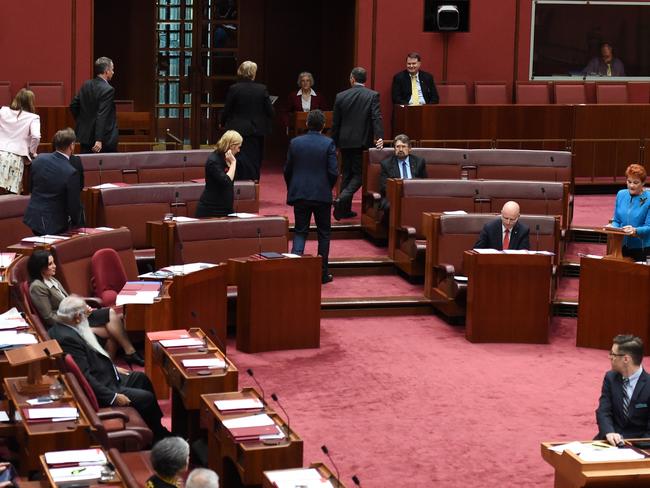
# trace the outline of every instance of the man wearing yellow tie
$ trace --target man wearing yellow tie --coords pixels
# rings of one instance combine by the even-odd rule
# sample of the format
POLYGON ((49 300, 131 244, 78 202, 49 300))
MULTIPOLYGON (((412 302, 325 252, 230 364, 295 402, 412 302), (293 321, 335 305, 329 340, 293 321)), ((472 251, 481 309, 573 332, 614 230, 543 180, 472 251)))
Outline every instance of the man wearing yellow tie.
POLYGON ((411 105, 438 104, 439 98, 433 76, 429 73, 420 70, 421 60, 420 54, 416 52, 412 52, 407 55, 406 69, 396 74, 393 79, 392 86, 392 100, 393 104, 402 105, 411 105))
POLYGON ((607 41, 601 44, 599 57, 594 57, 582 71, 583 74, 589 76, 594 76, 621 77, 625 76, 625 71, 623 62, 619 59, 613 56, 613 48, 607 41))

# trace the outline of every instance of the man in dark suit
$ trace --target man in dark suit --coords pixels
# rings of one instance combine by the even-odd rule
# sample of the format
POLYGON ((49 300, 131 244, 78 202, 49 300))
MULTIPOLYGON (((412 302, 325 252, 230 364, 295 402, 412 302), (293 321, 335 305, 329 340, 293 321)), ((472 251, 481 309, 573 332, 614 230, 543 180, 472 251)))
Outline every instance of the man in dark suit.
POLYGON ((87 319, 87 306, 81 297, 69 296, 61 301, 57 312, 59 322, 47 330, 51 338, 57 340, 64 352, 72 356, 93 389, 100 407, 115 406, 131 406, 136 409, 153 433, 155 441, 170 434, 161 424, 162 412, 159 406, 149 378, 142 372, 128 372, 121 368, 117 368, 92 332, 87 319))
POLYGON ((41 154, 33 161, 31 171, 31 192, 29 204, 25 212, 23 221, 32 230, 35 235, 54 234, 65 232, 72 227, 80 227, 84 225, 84 216, 80 198, 80 175, 69 161, 74 150, 75 134, 70 127, 57 132, 54 137, 53 142, 56 152, 41 154))
POLYGON ((376 147, 381 149, 383 145, 383 127, 379 93, 363 86, 366 80, 366 70, 358 66, 352 70, 349 80, 352 88, 337 94, 334 105, 332 135, 334 142, 341 151, 343 179, 339 196, 334 203, 334 218, 338 220, 357 216, 351 209, 353 195, 360 188, 362 179, 362 169, 361 165, 363 150, 372 146, 374 137, 376 147))
POLYGON ((411 140, 404 134, 399 134, 393 140, 394 155, 381 161, 380 186, 380 192, 382 199, 379 205, 381 209, 385 211, 385 219, 390 208, 390 204, 386 197, 386 180, 389 178, 400 178, 404 179, 423 178, 427 178, 425 162, 421 157, 410 154, 411 146, 411 140))
POLYGON ((483 227, 474 248, 488 248, 500 250, 508 249, 513 250, 526 250, 530 248, 529 239, 529 228, 524 224, 519 222, 520 208, 518 204, 512 200, 502 206, 501 217, 490 222, 483 227))
POLYGON ((622 444, 624 438, 645 438, 650 437, 650 375, 645 372, 641 364, 643 357, 643 344, 640 338, 630 335, 617 335, 613 340, 613 344, 609 356, 611 364, 611 370, 606 373, 603 382, 599 405, 596 411, 596 417, 599 430, 597 439, 606 439, 612 445, 622 444))
POLYGON ((101 57, 95 61, 94 68, 95 79, 85 81, 79 92, 74 98, 70 105, 70 109, 76 119, 76 130, 82 153, 100 152, 108 153, 117 151, 118 133, 114 96, 115 90, 109 83, 114 73, 114 64, 109 58, 101 57))
POLYGON ((307 134, 291 139, 284 171, 284 176, 288 191, 287 204, 294 206, 295 227, 292 253, 302 255, 309 230, 309 226, 312 212, 317 229, 318 243, 318 253, 322 258, 322 283, 332 282, 332 276, 328 271, 328 260, 330 244, 332 189, 338 178, 338 172, 335 146, 333 140, 321 134, 325 124, 325 115, 319 109, 309 112, 307 119, 307 134))
POLYGON ((259 181, 263 156, 264 136, 270 134, 274 112, 266 85, 255 82, 257 64, 251 61, 244 61, 239 67, 237 73, 239 77, 238 82, 230 86, 226 95, 221 122, 227 130, 236 130, 243 138, 237 167, 236 180, 252 179, 259 181))
POLYGON ((407 62, 406 69, 396 74, 393 79, 392 86, 392 100, 393 104, 404 105, 413 105, 436 104, 440 101, 433 77, 430 73, 420 70, 421 62, 420 54, 416 52, 412 52, 407 55, 407 62))

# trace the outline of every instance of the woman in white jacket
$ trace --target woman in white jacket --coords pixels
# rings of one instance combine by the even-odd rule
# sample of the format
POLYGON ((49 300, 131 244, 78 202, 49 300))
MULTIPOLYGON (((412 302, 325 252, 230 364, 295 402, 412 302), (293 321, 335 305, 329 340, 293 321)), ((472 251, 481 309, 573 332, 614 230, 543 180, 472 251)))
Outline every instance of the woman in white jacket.
POLYGON ((26 89, 21 89, 16 95, 9 107, 5 106, 0 108, 0 187, 11 193, 21 193, 25 159, 30 160, 35 157, 41 135, 40 124, 40 117, 35 114, 34 93, 26 89))

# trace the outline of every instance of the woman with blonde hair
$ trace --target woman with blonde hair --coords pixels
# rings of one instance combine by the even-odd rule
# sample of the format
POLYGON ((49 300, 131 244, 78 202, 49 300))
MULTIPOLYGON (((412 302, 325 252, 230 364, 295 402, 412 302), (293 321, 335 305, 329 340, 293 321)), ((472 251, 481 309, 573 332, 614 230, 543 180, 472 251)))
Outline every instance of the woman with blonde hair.
POLYGON ((34 93, 26 89, 21 89, 16 95, 9 107, 5 106, 0 108, 0 186, 10 193, 21 193, 23 189, 22 184, 25 162, 31 160, 36 154, 41 135, 40 128, 40 117, 35 114, 34 93))
POLYGON ((223 217, 233 212, 234 194, 233 190, 235 174, 237 170, 237 161, 236 157, 242 146, 243 137, 235 130, 227 130, 217 143, 215 150, 208 158, 205 168, 205 187, 197 206, 196 217, 223 217))

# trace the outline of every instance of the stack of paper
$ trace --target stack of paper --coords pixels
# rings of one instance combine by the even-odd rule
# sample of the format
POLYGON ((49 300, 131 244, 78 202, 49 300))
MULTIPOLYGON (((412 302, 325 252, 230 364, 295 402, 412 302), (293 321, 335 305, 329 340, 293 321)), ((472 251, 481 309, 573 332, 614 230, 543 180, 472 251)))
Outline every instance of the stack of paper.
POLYGON ((147 333, 147 338, 151 341, 158 341, 174 339, 183 339, 191 337, 188 330, 184 329, 173 329, 175 330, 170 330, 150 332, 147 333))
POLYGON ((10 420, 10 419, 7 412, 8 411, 0 410, 0 422, 9 422, 10 420))
POLYGON ((159 271, 168 272, 174 274, 188 274, 205 269, 211 268, 216 266, 215 264, 198 262, 199 263, 190 263, 182 265, 174 265, 163 268, 159 271))
POLYGON ((173 221, 180 222, 187 222, 196 221, 199 219, 190 217, 182 216, 176 216, 172 218, 173 221))
POLYGON ((45 422, 50 421, 55 422, 71 420, 77 419, 79 415, 77 408, 73 407, 57 407, 51 408, 48 407, 44 408, 29 408, 23 409, 24 413, 24 418, 29 422, 45 422))
POLYGON ((239 213, 234 213, 228 214, 228 217, 234 217, 244 219, 257 217, 259 216, 258 214, 242 212, 237 212, 239 213))
POLYGON ((308 488, 333 488, 331 481, 322 477, 321 473, 317 470, 313 468, 300 468, 296 469, 292 469, 272 471, 266 471, 265 475, 274 486, 278 488, 293 488, 298 486, 308 488))
POLYGON ((165 348, 184 347, 200 347, 204 346, 204 342, 197 338, 186 338, 182 339, 174 339, 160 340, 160 344, 165 348))
POLYGON ((103 469, 103 465, 90 465, 88 466, 77 466, 58 468, 50 468, 49 473, 57 487, 80 486, 87 486, 101 479, 103 469))
POLYGON ((52 244, 58 241, 67 240, 69 237, 57 235, 45 235, 41 236, 38 236, 23 238, 21 242, 29 244, 52 244))
POLYGON ((219 368, 221 369, 225 368, 225 361, 221 359, 215 358, 205 358, 201 359, 183 359, 182 362, 183 366, 188 369, 215 369, 219 368))
POLYGON ((580 453, 579 456, 582 460, 590 462, 622 461, 644 459, 644 455, 632 449, 624 448, 620 448, 618 449, 590 450, 585 450, 580 453))
POLYGON ((128 304, 152 304, 155 298, 159 296, 161 283, 148 281, 136 281, 134 282, 127 282, 116 298, 116 305, 118 306, 128 304))
POLYGON ((279 438, 285 437, 276 423, 265 413, 225 420, 223 424, 229 431, 236 441, 257 440, 268 436, 273 437, 280 436, 279 438))
POLYGON ((103 465, 107 463, 107 459, 102 449, 96 448, 90 449, 75 450, 59 451, 53 451, 45 453, 45 461, 49 466, 68 465, 72 462, 78 465, 99 464, 103 465))
POLYGON ((498 250, 490 248, 476 248, 472 250, 479 254, 499 254, 502 252, 498 250))
POLYGON ((260 399, 256 398, 248 398, 244 399, 222 400, 213 401, 218 410, 224 412, 249 411, 259 410, 263 409, 264 406, 260 399))
POLYGON ((15 307, 0 315, 0 330, 19 329, 25 328, 29 328, 29 325, 15 307))
POLYGON ((15 346, 35 344, 38 343, 38 339, 34 335, 27 333, 20 333, 16 329, 12 330, 4 330, 0 331, 0 349, 4 349, 15 346))
POLYGON ((0 268, 7 268, 15 258, 16 254, 11 252, 0 252, 0 268))

